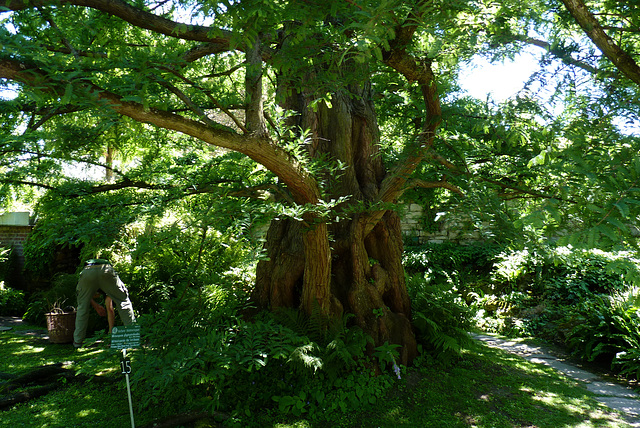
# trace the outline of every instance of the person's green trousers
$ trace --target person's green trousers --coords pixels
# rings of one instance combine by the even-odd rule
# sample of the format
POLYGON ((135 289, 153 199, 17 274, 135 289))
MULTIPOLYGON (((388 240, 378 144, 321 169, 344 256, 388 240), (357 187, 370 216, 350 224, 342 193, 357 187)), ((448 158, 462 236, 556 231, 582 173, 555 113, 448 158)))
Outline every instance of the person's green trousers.
POLYGON ((86 266, 80 274, 76 290, 77 296, 77 310, 74 335, 74 346, 79 347, 85 339, 91 305, 91 301, 95 293, 100 289, 113 300, 113 304, 118 311, 124 325, 128 325, 135 321, 135 317, 132 304, 129 298, 128 291, 116 272, 110 264, 95 264, 86 266))

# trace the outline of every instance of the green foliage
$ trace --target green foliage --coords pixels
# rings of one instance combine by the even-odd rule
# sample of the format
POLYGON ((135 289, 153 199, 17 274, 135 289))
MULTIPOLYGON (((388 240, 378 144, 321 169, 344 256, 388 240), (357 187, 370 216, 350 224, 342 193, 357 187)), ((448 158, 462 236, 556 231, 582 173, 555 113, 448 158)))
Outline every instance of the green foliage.
POLYGON ((15 290, 5 286, 1 280, 0 283, 0 316, 16 316, 21 317, 26 309, 26 300, 24 291, 19 290, 15 290))
POLYGON ((622 376, 633 379, 640 379, 640 341, 637 335, 628 335, 625 339, 625 350, 617 353, 612 363, 614 368, 619 371, 622 376))
MULTIPOLYGON (((58 307, 63 308, 69 306, 76 307, 76 289, 78 276, 73 274, 56 274, 52 280, 52 284, 49 289, 32 294, 25 312, 23 316, 24 321, 34 325, 38 325, 42 326, 46 325, 45 313, 49 312, 54 307, 58 307)), ((89 329, 94 329, 97 317, 92 314, 90 320, 89 329)))
MULTIPOLYGON (((60 248, 68 247, 77 248, 80 253, 79 268, 82 261, 89 258, 102 257, 110 260, 127 286, 137 312, 144 313, 159 310, 164 301, 177 297, 189 288, 204 290, 213 284, 224 284, 229 293, 236 297, 239 305, 245 304, 248 296, 254 264, 260 253, 255 247, 260 243, 250 235, 254 219, 260 216, 247 207, 247 213, 231 203, 216 213, 215 208, 222 207, 218 199, 206 194, 186 201, 176 200, 174 195, 168 195, 164 198, 150 198, 125 191, 109 194, 87 195, 80 198, 61 200, 51 193, 40 205, 40 218, 25 247, 26 269, 30 276, 50 282, 55 270, 55 257, 60 248), (233 215, 227 215, 229 210, 234 211, 233 215)), ((46 304, 46 297, 33 296, 34 301, 28 316, 34 323, 46 304)), ((234 175, 227 167, 235 159, 232 157, 215 169, 218 175, 234 175)), ((193 162, 200 168, 199 160, 181 159, 175 160, 190 169, 193 162)), ((69 303, 74 301, 74 293, 68 293, 69 303)), ((185 175, 191 172, 181 169, 185 175)))
POLYGON ((151 392, 141 401, 140 406, 158 405, 163 402, 170 402, 176 406, 213 409, 238 404, 230 399, 230 390, 235 390, 236 378, 244 373, 255 373, 272 366, 272 362, 285 362, 293 352, 303 341, 302 337, 270 320, 249 323, 236 317, 230 309, 228 299, 215 299, 210 296, 198 295, 164 303, 160 312, 141 316, 139 320, 147 347, 137 357, 142 368, 132 378, 134 384, 151 392))
MULTIPOLYGON (((365 349, 369 341, 360 328, 348 326, 349 315, 334 322, 315 315, 308 318, 292 310, 283 310, 274 315, 262 314, 249 322, 235 315, 237 304, 227 288, 211 286, 205 291, 186 290, 181 297, 161 304, 161 310, 139 317, 145 347, 135 353, 136 370, 131 378, 134 386, 149 391, 139 405, 143 407, 172 403, 164 410, 171 412, 177 409, 217 409, 244 417, 269 408, 284 414, 317 418, 329 411, 343 412, 379 399, 390 385, 389 375, 377 376, 365 356, 365 349)), ((392 345, 377 349, 376 353, 395 363, 397 352, 392 345)))
POLYGON ((275 312, 274 316, 277 321, 290 329, 309 338, 304 344, 296 349, 289 359, 289 362, 302 368, 311 368, 314 372, 323 371, 330 379, 334 379, 355 367, 365 354, 365 346, 372 341, 358 326, 349 326, 349 320, 354 316, 346 313, 342 318, 334 319, 323 317, 316 305, 310 317, 300 311, 293 309, 283 308, 275 312))
POLYGON ((428 281, 435 283, 448 283, 453 284, 461 289, 465 288, 468 283, 482 281, 484 276, 488 276, 493 267, 494 260, 501 251, 501 247, 493 244, 462 245, 450 242, 439 244, 429 244, 418 246, 407 247, 403 256, 403 264, 408 274, 426 273, 428 281))
POLYGON ((615 292, 610 296, 603 295, 592 298, 580 304, 575 311, 569 313, 565 322, 574 326, 569 335, 567 342, 574 355, 583 359, 590 361, 598 360, 609 363, 623 375, 637 379, 640 372, 640 362, 638 358, 638 346, 640 342, 640 295, 637 288, 632 288, 624 292, 615 292))
POLYGON ((574 304, 592 295, 621 290, 637 280, 640 270, 630 252, 604 252, 596 249, 590 250, 577 249, 570 247, 548 247, 529 248, 520 250, 506 250, 496 256, 494 268, 491 272, 492 291, 499 293, 508 293, 512 291, 526 291, 545 299, 561 304, 574 304))
POLYGON ((365 367, 359 367, 359 369, 332 380, 326 379, 322 376, 318 376, 312 379, 305 386, 300 385, 296 388, 299 392, 293 394, 279 395, 273 395, 272 400, 277 403, 279 412, 296 416, 306 414, 309 419, 314 420, 324 418, 327 413, 347 413, 375 403, 382 399, 392 384, 391 379, 387 376, 376 375, 375 372, 365 367))
POLYGON ((9 264, 11 248, 8 248, 0 247, 0 282, 4 281, 7 270, 9 268, 9 264))
POLYGON ((425 349, 433 353, 441 359, 446 360, 458 354, 472 342, 468 333, 472 325, 473 311, 461 298, 456 288, 448 284, 430 284, 425 276, 416 275, 410 278, 407 285, 412 302, 413 323, 417 331, 418 340, 424 345, 425 349))
POLYGON ((493 260, 501 249, 499 246, 490 244, 464 245, 458 244, 451 242, 445 242, 441 244, 427 244, 419 246, 411 246, 406 248, 404 256, 403 263, 408 272, 423 272, 429 269, 435 271, 459 271, 467 268, 471 270, 479 271, 490 268, 493 260))
MULTIPOLYGON (((32 276, 47 278, 52 274, 51 267, 57 250, 61 247, 82 248, 83 259, 95 258, 103 249, 110 247, 123 234, 125 226, 135 219, 136 209, 130 205, 137 197, 129 192, 123 192, 116 195, 103 194, 97 195, 88 195, 74 199, 64 200, 56 193, 50 193, 40 200, 40 213, 38 221, 25 244, 24 250, 25 260, 25 268, 32 276)), ((77 183, 71 186, 76 192, 78 186, 83 187, 87 184, 77 183)))
MULTIPOLYGON (((585 360, 608 364, 625 376, 634 377, 638 376, 638 357, 640 301, 637 290, 638 275, 640 270, 637 254, 629 251, 605 252, 596 249, 586 250, 563 246, 539 247, 519 250, 504 250, 493 257, 493 265, 489 273, 491 285, 479 288, 468 287, 464 296, 476 310, 475 325, 483 329, 508 335, 534 335, 566 347, 575 356, 585 360)), ((434 333, 436 327, 429 321, 421 321, 425 325, 430 325, 434 333)), ((420 282, 418 277, 409 283, 412 288, 413 281, 420 282)))
POLYGON ((501 249, 491 246, 483 250, 479 247, 472 249, 449 244, 429 246, 425 249, 410 248, 406 257, 410 271, 422 269, 425 273, 412 275, 407 282, 412 301, 415 325, 426 349, 441 352, 449 351, 452 356, 464 346, 465 334, 474 324, 483 329, 509 335, 535 335, 567 347, 576 357, 610 364, 626 376, 636 376, 638 372, 638 299, 636 286, 640 269, 635 253, 627 251, 607 252, 566 247, 539 246, 519 250, 501 249), (470 303, 471 310, 462 299, 462 295, 470 303), (474 259, 472 254, 481 256, 474 259))
POLYGON ((637 271, 638 267, 634 267, 618 262, 622 260, 629 261, 630 254, 626 252, 618 253, 605 253, 597 250, 583 251, 558 248, 554 254, 554 261, 553 277, 550 277, 545 285, 545 297, 551 300, 569 304, 575 304, 595 294, 606 294, 616 291, 621 291, 630 284, 625 279, 625 269, 631 267, 637 271))
POLYGON ((136 310, 145 313, 160 310, 162 303, 181 295, 185 289, 199 289, 205 291, 210 287, 216 289, 222 286, 238 300, 238 305, 242 305, 247 300, 252 280, 252 270, 256 256, 251 243, 238 237, 238 233, 232 229, 222 233, 210 223, 213 219, 200 220, 195 212, 191 214, 196 218, 190 218, 185 212, 185 218, 163 224, 155 224, 151 221, 144 225, 132 225, 129 230, 109 251, 114 255, 109 258, 115 259, 121 276, 127 285, 134 300, 136 310))

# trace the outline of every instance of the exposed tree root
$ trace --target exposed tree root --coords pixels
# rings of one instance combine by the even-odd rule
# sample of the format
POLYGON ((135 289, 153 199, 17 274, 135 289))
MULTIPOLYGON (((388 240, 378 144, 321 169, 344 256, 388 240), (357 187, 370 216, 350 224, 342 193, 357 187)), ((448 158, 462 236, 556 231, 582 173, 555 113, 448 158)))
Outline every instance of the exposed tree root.
POLYGON ((61 386, 59 383, 52 383, 46 385, 30 389, 26 391, 21 392, 7 396, 0 397, 0 409, 5 409, 14 405, 17 404, 29 401, 30 400, 45 395, 61 386))
POLYGON ((19 403, 26 402, 44 395, 54 390, 70 383, 74 383, 85 382, 90 379, 95 380, 111 382, 111 378, 96 376, 91 377, 84 375, 76 375, 74 370, 65 367, 63 362, 39 367, 24 374, 16 376, 9 375, 1 377, 9 379, 0 385, 0 392, 7 395, 0 396, 0 409, 5 409, 19 403), (13 390, 25 389, 22 391, 10 394, 13 390), (67 382, 59 382, 63 378, 67 382))

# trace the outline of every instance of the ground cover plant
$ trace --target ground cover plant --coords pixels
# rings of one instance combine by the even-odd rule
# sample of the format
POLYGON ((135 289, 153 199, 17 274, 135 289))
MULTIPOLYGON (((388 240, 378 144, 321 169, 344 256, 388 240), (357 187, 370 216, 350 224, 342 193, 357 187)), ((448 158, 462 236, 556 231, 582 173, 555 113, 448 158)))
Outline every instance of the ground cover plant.
MULTIPOLYGON (((477 328, 514 336, 533 336, 562 347, 575 358, 600 364, 604 369, 631 379, 637 379, 640 367, 637 356, 640 301, 637 287, 640 271, 640 264, 636 252, 589 250, 557 245, 539 246, 534 248, 513 250, 505 247, 477 243, 471 246, 463 247, 447 244, 435 244, 409 248, 406 255, 408 271, 417 283, 427 283, 445 290, 429 300, 436 302, 449 294, 451 303, 449 311, 457 307, 458 314, 463 311, 472 312, 477 328)), ((449 326, 455 327, 456 322, 447 322, 449 326)))
MULTIPOLYGON (((305 412, 297 413, 275 401, 255 399, 262 394, 267 396, 274 393, 274 370, 267 369, 268 376, 262 375, 259 370, 245 373, 236 383, 226 385, 223 393, 243 402, 236 408, 230 405, 214 413, 216 417, 203 420, 199 426, 257 427, 261 426, 288 427, 348 427, 369 426, 392 427, 493 427, 539 426, 628 427, 621 416, 600 405, 577 382, 568 380, 546 367, 527 362, 518 357, 475 343, 457 359, 444 364, 428 357, 419 359, 413 368, 402 367, 399 373, 383 373, 373 377, 365 376, 358 370, 337 377, 330 383, 317 378, 305 391, 310 392, 322 390, 326 395, 325 407, 343 399, 349 404, 345 410, 338 406, 332 410, 308 407, 305 412), (357 391, 358 384, 367 387, 370 400, 361 398, 357 391)), ((24 373, 40 366, 64 360, 73 368, 88 367, 84 371, 112 381, 102 382, 95 379, 79 384, 60 380, 60 387, 45 396, 1 410, 0 427, 28 426, 57 427, 92 426, 98 427, 127 426, 129 422, 128 406, 123 378, 119 371, 119 352, 109 350, 102 346, 75 351, 69 346, 52 344, 13 331, 0 333, 0 371, 3 375, 24 373)), ((169 401, 139 407, 152 392, 144 388, 134 387, 132 392, 136 406, 136 426, 147 427, 173 404, 169 401)), ((132 351, 134 372, 141 363, 140 351, 132 351)), ((192 422, 183 422, 181 426, 194 426, 192 422)))

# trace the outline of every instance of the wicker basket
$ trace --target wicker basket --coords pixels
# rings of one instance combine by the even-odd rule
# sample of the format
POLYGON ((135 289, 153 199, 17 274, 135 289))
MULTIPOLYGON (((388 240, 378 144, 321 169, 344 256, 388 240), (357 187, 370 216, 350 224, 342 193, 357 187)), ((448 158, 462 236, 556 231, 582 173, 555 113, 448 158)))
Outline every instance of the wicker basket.
POLYGON ((73 336, 75 328, 76 310, 71 312, 54 311, 46 314, 48 333, 50 342, 61 344, 73 342, 73 336))

